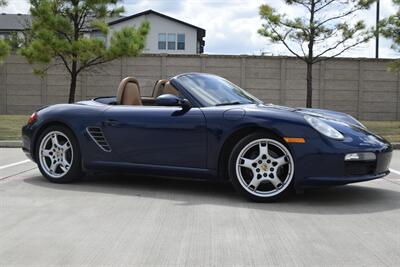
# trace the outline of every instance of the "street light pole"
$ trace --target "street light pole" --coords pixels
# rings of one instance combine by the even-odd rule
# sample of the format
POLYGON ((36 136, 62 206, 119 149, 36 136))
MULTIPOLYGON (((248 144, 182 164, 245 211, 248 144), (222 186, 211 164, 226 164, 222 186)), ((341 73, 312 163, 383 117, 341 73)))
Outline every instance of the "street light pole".
POLYGON ((379 29, 380 11, 380 0, 377 0, 376 5, 376 41, 375 54, 375 58, 379 59, 379 29))

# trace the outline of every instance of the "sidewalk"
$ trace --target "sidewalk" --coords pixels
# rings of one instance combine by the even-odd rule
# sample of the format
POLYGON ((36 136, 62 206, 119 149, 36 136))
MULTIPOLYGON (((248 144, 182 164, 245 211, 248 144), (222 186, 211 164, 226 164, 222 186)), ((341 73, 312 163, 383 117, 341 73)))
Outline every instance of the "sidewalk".
POLYGON ((0 143, 0 148, 18 148, 22 147, 22 141, 18 140, 1 140, 0 143))

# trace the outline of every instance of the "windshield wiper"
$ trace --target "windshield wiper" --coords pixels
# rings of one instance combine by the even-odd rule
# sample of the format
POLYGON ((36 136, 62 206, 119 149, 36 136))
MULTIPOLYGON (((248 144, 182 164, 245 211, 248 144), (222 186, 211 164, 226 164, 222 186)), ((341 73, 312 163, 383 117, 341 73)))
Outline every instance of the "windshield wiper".
POLYGON ((238 101, 234 101, 236 102, 228 102, 224 103, 216 104, 216 106, 220 106, 231 105, 235 105, 244 104, 238 101))

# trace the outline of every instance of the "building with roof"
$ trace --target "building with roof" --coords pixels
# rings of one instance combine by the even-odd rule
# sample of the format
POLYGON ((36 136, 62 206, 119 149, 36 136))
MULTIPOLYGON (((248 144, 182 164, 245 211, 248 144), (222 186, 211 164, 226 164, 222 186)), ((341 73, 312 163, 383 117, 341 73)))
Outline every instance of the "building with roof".
POLYGON ((109 22, 110 29, 110 33, 117 31, 126 26, 134 25, 138 25, 145 20, 150 21, 150 31, 147 37, 147 44, 144 52, 149 53, 159 53, 182 54, 196 54, 203 53, 205 44, 204 39, 206 32, 204 29, 152 10, 148 10, 143 12, 135 14, 131 16, 119 18, 113 21, 109 22))
MULTIPOLYGON (((103 39, 108 44, 113 33, 120 30, 124 27, 131 26, 137 26, 141 23, 146 20, 150 23, 150 30, 147 37, 147 42, 143 53, 158 53, 181 54, 198 54, 203 53, 205 44, 204 39, 206 32, 204 29, 177 19, 152 10, 149 10, 129 16, 108 18, 109 30, 108 36, 104 36, 102 33, 95 29, 87 29, 87 35, 97 38, 103 39)), ((7 38, 13 32, 21 33, 29 27, 31 20, 30 15, 18 14, 8 14, 2 13, 0 16, 0 38, 7 38)))
POLYGON ((0 38, 6 38, 10 36, 12 32, 21 33, 28 28, 31 22, 31 18, 30 15, 22 14, 11 14, 1 13, 0 16, 0 38))

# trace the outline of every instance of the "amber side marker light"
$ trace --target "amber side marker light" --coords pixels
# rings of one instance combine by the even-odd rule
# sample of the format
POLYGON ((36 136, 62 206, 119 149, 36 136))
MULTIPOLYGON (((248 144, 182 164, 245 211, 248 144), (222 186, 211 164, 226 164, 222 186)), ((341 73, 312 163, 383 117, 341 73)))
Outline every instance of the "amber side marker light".
POLYGON ((303 138, 286 137, 285 137, 284 136, 284 140, 288 143, 305 143, 305 139, 303 138))
POLYGON ((27 123, 30 125, 36 122, 38 118, 38 116, 36 112, 34 112, 29 118, 27 123))

